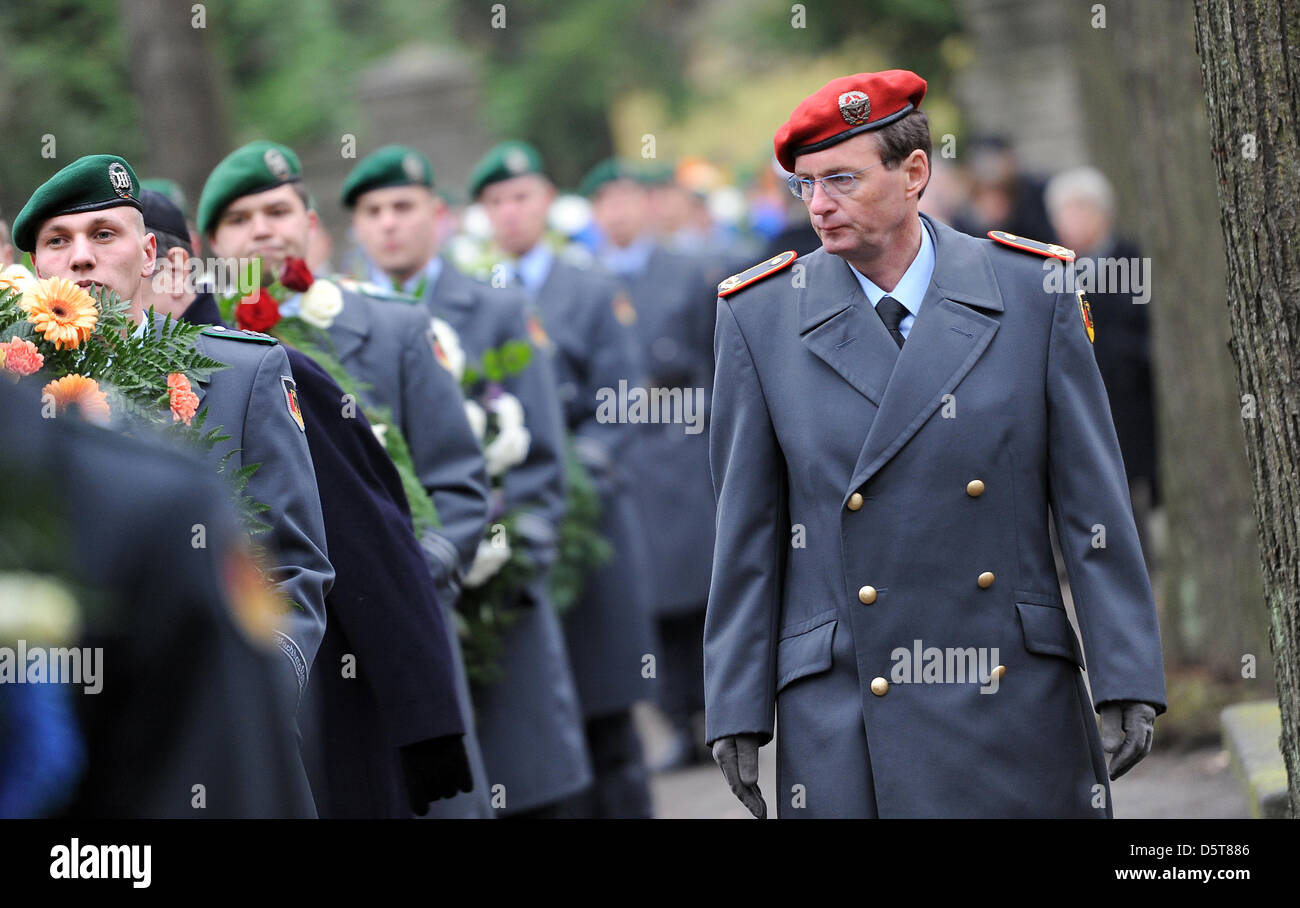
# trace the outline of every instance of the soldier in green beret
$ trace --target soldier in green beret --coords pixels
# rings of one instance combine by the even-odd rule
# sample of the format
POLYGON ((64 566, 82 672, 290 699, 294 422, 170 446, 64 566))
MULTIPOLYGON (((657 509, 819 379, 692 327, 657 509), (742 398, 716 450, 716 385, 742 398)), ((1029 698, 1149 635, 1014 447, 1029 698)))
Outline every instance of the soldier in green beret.
POLYGON ((576 454, 593 479, 602 504, 601 532, 614 548, 613 558, 586 579, 582 600, 565 617, 565 631, 579 692, 597 784, 575 806, 575 814, 593 817, 646 817, 652 813, 642 748, 632 718, 632 704, 649 696, 651 684, 626 668, 654 648, 643 588, 646 571, 641 563, 642 543, 627 464, 637 436, 636 427, 598 418, 601 392, 639 382, 642 370, 633 328, 637 313, 615 282, 600 269, 576 266, 549 245, 545 237, 550 207, 556 193, 537 151, 525 142, 511 141, 496 145, 479 160, 470 177, 470 192, 489 216, 496 244, 508 257, 502 265, 536 302, 557 352, 556 368, 566 425, 574 437, 576 454))
MULTIPOLYGON (((271 573, 292 605, 275 642, 283 654, 281 679, 296 703, 324 633, 324 598, 333 583, 334 571, 328 560, 319 497, 302 425, 286 401, 286 389, 295 385, 287 356, 272 338, 242 332, 209 330, 198 337, 197 349, 227 366, 194 385, 211 428, 220 426, 229 438, 208 452, 214 465, 233 452, 226 469, 235 470, 245 463, 260 463, 245 487, 247 496, 270 507, 260 518, 271 526, 264 542, 276 559, 271 573)), ((116 155, 91 155, 67 165, 37 189, 14 222, 14 236, 18 247, 31 253, 37 277, 61 277, 89 290, 99 285, 130 301, 135 320, 142 320, 140 284, 154 273, 157 240, 144 229, 139 183, 128 162, 116 155)))
MULTIPOLYGON (((505 507, 518 513, 512 547, 521 547, 540 569, 539 576, 515 592, 516 618, 506 633, 500 663, 502 678, 494 683, 475 685, 474 694, 488 769, 507 791, 506 816, 562 816, 567 799, 592 783, 576 689, 560 625, 549 598, 546 573, 557 554, 558 526, 565 509, 563 426, 553 369, 552 349, 529 300, 518 288, 491 286, 464 275, 441 255, 437 226, 445 205, 434 191, 431 166, 419 151, 403 146, 385 146, 360 161, 346 179, 341 194, 343 204, 353 210, 353 229, 368 259, 372 280, 395 285, 415 297, 428 316, 443 320, 456 331, 470 359, 481 360, 486 352, 515 341, 529 344, 532 356, 523 371, 502 380, 502 388, 521 402, 529 438, 525 459, 504 474, 505 507)), ((528 167, 527 153, 520 148, 509 156, 512 167, 528 167)))

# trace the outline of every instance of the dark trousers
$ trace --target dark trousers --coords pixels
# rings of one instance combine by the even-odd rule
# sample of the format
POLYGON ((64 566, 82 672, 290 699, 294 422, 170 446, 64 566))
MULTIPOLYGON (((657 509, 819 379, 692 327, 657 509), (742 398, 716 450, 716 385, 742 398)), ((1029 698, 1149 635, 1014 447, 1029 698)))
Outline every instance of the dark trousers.
POLYGON ((630 709, 620 713, 588 719, 585 724, 588 745, 595 781, 591 787, 555 807, 560 816, 598 819, 639 818, 648 819, 653 817, 648 775, 639 739, 630 709))
POLYGON ((659 617, 657 621, 661 658, 658 672, 663 680, 659 705, 675 729, 690 732, 692 719, 704 710, 703 644, 706 609, 702 603, 699 608, 691 611, 659 617))

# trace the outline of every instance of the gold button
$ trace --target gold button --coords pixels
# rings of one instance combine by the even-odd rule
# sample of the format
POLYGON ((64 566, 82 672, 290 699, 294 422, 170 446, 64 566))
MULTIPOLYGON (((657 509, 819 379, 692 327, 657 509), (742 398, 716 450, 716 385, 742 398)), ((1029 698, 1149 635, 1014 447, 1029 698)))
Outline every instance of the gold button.
POLYGON ((878 696, 884 696, 889 688, 888 681, 884 678, 878 676, 871 681, 870 688, 872 693, 878 696))
POLYGON ((854 491, 849 498, 847 505, 848 509, 852 511, 857 511, 862 507, 864 499, 860 493, 854 491))
POLYGON ((980 574, 977 580, 978 586, 983 589, 987 589, 993 585, 995 577, 993 573, 987 571, 980 574))
POLYGON ((858 595, 860 602, 866 605, 872 604, 876 601, 877 595, 877 590, 873 587, 868 585, 860 588, 858 595))
POLYGON ((1006 673, 1006 669, 1005 665, 999 665, 994 668, 990 674, 990 678, 1000 680, 1006 673))
POLYGON ((978 497, 985 491, 985 485, 983 481, 978 479, 969 481, 966 487, 967 494, 971 497, 978 497))

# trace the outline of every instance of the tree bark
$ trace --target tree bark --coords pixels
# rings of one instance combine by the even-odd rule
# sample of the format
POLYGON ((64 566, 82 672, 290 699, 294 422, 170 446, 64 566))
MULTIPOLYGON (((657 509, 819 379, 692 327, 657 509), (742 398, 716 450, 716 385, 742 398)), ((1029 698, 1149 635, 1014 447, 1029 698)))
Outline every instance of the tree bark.
MULTIPOLYGON (((220 21, 204 21, 204 27, 195 27, 193 4, 162 0, 121 0, 131 88, 140 105, 142 126, 148 150, 145 160, 132 162, 140 178, 163 177, 174 179, 185 189, 192 218, 199 193, 210 171, 229 150, 229 132, 219 70, 215 66, 206 41, 207 27, 220 27, 220 21)), ((204 16, 219 17, 220 11, 216 4, 205 4, 204 16)))
POLYGON ((1300 180, 1300 63, 1300 0, 1239 0, 1229 3, 1196 0, 1195 29, 1208 110, 1220 205, 1220 222, 1227 252, 1227 305, 1232 333, 1231 346, 1240 394, 1254 397, 1257 415, 1243 420, 1258 522, 1265 600, 1271 615, 1271 637, 1282 722, 1281 747, 1287 768, 1292 815, 1300 818, 1300 395, 1300 180))
POLYGON ((1225 261, 1217 237, 1208 231, 1218 208, 1190 6, 1180 0, 1114 0, 1106 5, 1104 25, 1085 3, 1071 22, 1093 160, 1116 184, 1121 230, 1126 224, 1151 262, 1151 317, 1161 483, 1168 526, 1168 545, 1162 569, 1162 633, 1170 684, 1171 718, 1180 722, 1186 709, 1205 713, 1189 724, 1191 733, 1217 732, 1219 707, 1229 700, 1271 695, 1272 666, 1265 654, 1268 619, 1261 600, 1258 545, 1251 509, 1251 487, 1240 418, 1243 404, 1236 394, 1227 315, 1223 310, 1225 261), (1258 676, 1243 678, 1243 658, 1253 657, 1258 676))

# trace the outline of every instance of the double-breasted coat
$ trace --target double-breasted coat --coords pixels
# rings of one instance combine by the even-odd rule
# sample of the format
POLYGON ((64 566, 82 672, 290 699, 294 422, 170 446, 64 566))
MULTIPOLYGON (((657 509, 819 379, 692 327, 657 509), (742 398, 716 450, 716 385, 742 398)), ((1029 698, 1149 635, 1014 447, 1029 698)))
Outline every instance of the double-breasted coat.
POLYGON ((906 343, 898 349, 845 261, 820 250, 798 260, 800 281, 785 270, 718 300, 711 449, 719 517, 705 640, 707 740, 747 732, 768 740, 778 725, 776 803, 780 816, 1111 816, 1106 763, 1081 673, 1085 652, 1093 704, 1136 699, 1166 708, 1156 612, 1135 529, 1115 430, 1076 295, 1046 292, 1041 257, 959 234, 922 215, 936 246, 934 274, 906 343), (1082 651, 1063 604, 1048 534, 1049 505, 1058 531, 1084 645, 1082 651))

